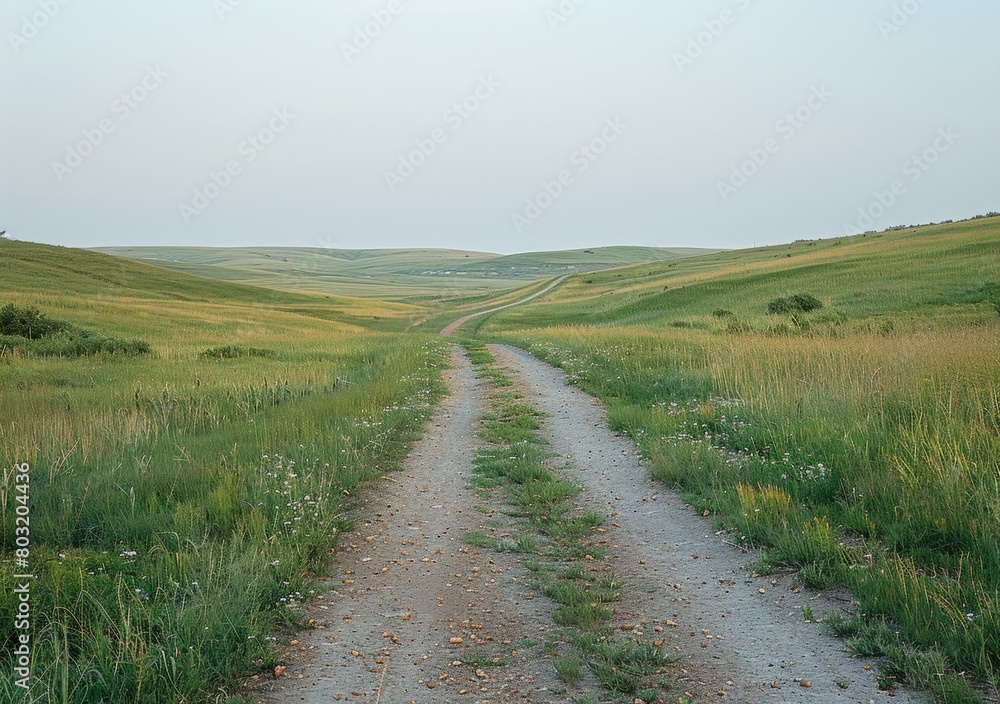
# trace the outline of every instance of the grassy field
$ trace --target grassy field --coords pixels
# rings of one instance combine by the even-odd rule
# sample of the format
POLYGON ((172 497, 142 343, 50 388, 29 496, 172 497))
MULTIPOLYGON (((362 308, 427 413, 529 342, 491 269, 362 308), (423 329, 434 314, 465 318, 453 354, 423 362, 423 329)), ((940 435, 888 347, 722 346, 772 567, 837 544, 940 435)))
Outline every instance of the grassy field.
MULTIPOLYGON (((275 664, 270 638, 279 625, 296 622, 298 605, 336 544, 347 507, 362 486, 396 466, 441 391, 442 346, 432 333, 462 314, 523 298, 572 265, 580 272, 540 300, 469 323, 465 333, 519 344, 567 370, 572 380, 603 399, 616 427, 637 438, 655 475, 679 489, 736 541, 763 549, 765 567, 798 569, 802 580, 821 587, 844 584, 855 592, 864 617, 829 621, 857 653, 886 655, 885 684, 904 678, 945 702, 973 702, 968 683, 995 688, 1000 668, 1000 245, 1000 218, 698 256, 675 251, 657 261, 600 271, 583 271, 590 264, 625 264, 650 252, 613 249, 505 257, 469 253, 392 252, 381 255, 314 250, 220 250, 173 250, 169 269, 93 252, 0 241, 0 326, 25 323, 38 340, 0 333, 0 499, 6 556, 0 568, 0 609, 14 609, 17 482, 16 463, 30 463, 30 552, 34 690, 27 698, 8 679, 0 682, 3 701, 146 702, 226 700, 235 678, 275 664), (318 255, 344 262, 343 278, 316 264, 318 255), (387 300, 334 295, 346 290, 387 300)), ((0 623, 4 658, 13 652, 14 627, 0 623)))
POLYGON ((848 626, 835 624, 858 653, 887 655, 886 684, 903 677, 945 702, 976 702, 965 679, 941 673, 967 671, 975 684, 996 688, 1000 668, 1000 368, 1000 219, 995 218, 895 232, 740 251, 575 276, 546 298, 477 322, 479 337, 514 342, 565 368, 574 382, 603 399, 616 426, 638 439, 655 475, 680 489, 700 511, 709 511, 734 540, 763 549, 767 565, 800 569, 800 578, 817 586, 847 585, 854 591, 867 618, 848 626), (823 306, 814 310, 795 310, 809 296, 823 306))
POLYGON ((291 291, 307 291, 393 300, 431 299, 439 304, 455 297, 488 296, 507 289, 524 286, 526 282, 577 271, 589 271, 647 261, 677 259, 715 251, 689 248, 610 247, 558 252, 541 252, 503 256, 478 252, 447 250, 347 250, 316 248, 201 248, 179 247, 115 247, 99 251, 147 262, 194 275, 291 291))
MULTIPOLYGON (((30 571, 38 577, 31 584, 32 690, 25 694, 8 676, 0 680, 0 700, 15 702, 164 702, 223 701, 235 678, 276 664, 271 639, 279 625, 297 622, 296 605, 308 597, 314 573, 322 571, 344 525, 344 511, 361 486, 389 471, 400 461, 440 392, 439 371, 445 360, 436 338, 385 332, 406 327, 423 309, 398 304, 284 293, 212 281, 86 251, 1 242, 0 306, 37 307, 49 319, 113 339, 146 343, 149 353, 44 357, 8 344, 0 354, 0 509, 5 557, 0 568, 0 610, 14 614, 16 580, 14 519, 18 505, 16 463, 30 463, 30 571)), ((16 633, 12 619, 0 624, 2 670, 11 674, 16 633)))

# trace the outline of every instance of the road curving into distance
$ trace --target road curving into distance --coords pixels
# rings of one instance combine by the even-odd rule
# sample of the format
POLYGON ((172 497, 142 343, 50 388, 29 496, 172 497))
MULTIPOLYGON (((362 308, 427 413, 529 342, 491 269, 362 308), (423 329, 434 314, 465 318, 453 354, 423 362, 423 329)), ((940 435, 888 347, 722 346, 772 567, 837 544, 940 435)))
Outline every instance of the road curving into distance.
POLYGON ((551 291, 567 279, 571 275, 567 274, 560 277, 541 290, 523 299, 514 302, 464 316, 451 323, 442 330, 440 334, 445 337, 452 336, 457 329, 466 323, 478 317, 525 304, 551 291))

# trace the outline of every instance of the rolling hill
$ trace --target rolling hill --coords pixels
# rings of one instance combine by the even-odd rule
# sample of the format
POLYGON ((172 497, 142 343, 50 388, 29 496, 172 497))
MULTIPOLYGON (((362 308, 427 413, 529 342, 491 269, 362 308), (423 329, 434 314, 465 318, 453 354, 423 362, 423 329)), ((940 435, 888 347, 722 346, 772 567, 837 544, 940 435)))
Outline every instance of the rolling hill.
POLYGON ((347 250, 314 248, 109 247, 95 250, 200 276, 291 291, 307 291, 397 300, 430 296, 457 296, 486 293, 522 286, 527 282, 575 271, 591 271, 643 262, 679 259, 719 251, 688 248, 614 247, 507 255, 451 250, 420 249, 406 250, 347 250))
POLYGON ((298 314, 323 320, 386 329, 402 327, 425 312, 423 307, 408 304, 312 293, 282 291, 244 283, 216 279, 87 250, 5 240, 0 242, 0 265, 6 273, 0 283, 0 296, 6 301, 53 310, 79 322, 101 323, 111 319, 127 322, 126 310, 169 308, 196 310, 198 306, 229 307, 243 315, 264 310, 298 314))

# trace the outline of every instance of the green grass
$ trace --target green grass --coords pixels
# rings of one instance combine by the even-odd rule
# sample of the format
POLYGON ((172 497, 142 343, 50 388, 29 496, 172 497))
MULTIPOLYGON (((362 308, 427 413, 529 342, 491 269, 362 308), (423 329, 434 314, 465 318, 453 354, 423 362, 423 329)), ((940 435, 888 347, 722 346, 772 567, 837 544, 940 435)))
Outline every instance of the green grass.
MULTIPOLYGON (((32 690, 27 697, 7 677, 0 681, 0 700, 71 702, 191 702, 238 691, 238 677, 264 671, 278 662, 272 637, 279 627, 296 624, 315 577, 327 567, 355 495, 401 462, 442 390, 438 375, 446 362, 441 343, 430 337, 388 334, 364 327, 383 304, 272 292, 195 278, 90 252, 2 242, 0 257, 5 273, 0 298, 37 309, 49 319, 102 336, 140 340, 151 352, 143 356, 99 355, 47 357, 11 347, 0 353, 0 507, 4 554, 0 567, 0 612, 14 613, 14 560, 15 463, 30 463, 30 571, 38 577, 32 584, 32 690)), ((0 668, 10 673, 15 633, 11 619, 0 623, 0 668)))
MULTIPOLYGON (((275 664, 270 638, 281 623, 294 623, 313 576, 325 566, 353 496, 400 460, 440 391, 441 344, 429 336, 457 316, 523 298, 558 273, 656 261, 575 275, 541 300, 470 322, 463 332, 519 344, 567 370, 571 380, 603 399, 615 428, 630 433, 644 450, 652 472, 773 564, 796 566, 800 580, 821 587, 847 585, 862 605, 864 627, 852 636, 852 648, 888 657, 885 683, 906 680, 946 702, 968 702, 968 685, 956 672, 990 683, 1000 679, 1000 543, 1000 218, 693 257, 697 252, 617 248, 504 257, 462 252, 266 249, 129 251, 174 270, 94 252, 0 241, 0 303, 35 309, 60 328, 42 336, 11 334, 0 352, 0 523, 12 524, 14 463, 32 464, 32 551, 36 699, 55 701, 191 701, 231 690, 234 678, 275 664), (110 348, 69 347, 84 338, 101 345, 124 341, 149 354, 109 354, 110 348)), ((482 492, 502 486, 524 529, 504 540, 470 534, 468 541, 530 555, 539 588, 551 591, 578 655, 611 693, 647 701, 664 681, 664 659, 628 639, 601 640, 620 585, 591 568, 603 553, 592 539, 602 517, 574 510, 575 485, 561 478, 537 432, 541 417, 523 403, 483 347, 469 352, 493 388, 494 405, 481 433, 493 446, 476 460, 482 492)), ((4 528, 6 559, 0 567, 0 609, 12 609, 13 532, 4 528)), ((0 646, 9 658, 13 634, 10 623, 0 625, 0 646)), ((17 701, 9 679, 0 684, 2 699, 17 701)))
POLYGON ((0 311, 0 354, 7 352, 32 357, 78 357, 102 355, 107 356, 136 356, 149 354, 151 348, 144 341, 124 340, 81 329, 62 321, 54 320, 43 314, 36 308, 24 308, 8 303, 0 311))
MULTIPOLYGON (((1000 219, 994 218, 889 233, 733 252, 575 276, 542 300, 493 315, 477 329, 482 337, 516 343, 566 370, 571 381, 604 400, 614 427, 633 435, 647 457, 653 474, 681 491, 699 511, 708 511, 742 543, 760 548, 768 564, 800 567, 802 580, 824 587, 842 583, 852 589, 868 615, 890 619, 909 648, 983 681, 995 680, 1000 666, 1000 631, 991 615, 1000 611, 1000 327, 996 305, 1000 268, 1000 219), (816 297, 822 309, 769 314, 771 301, 798 295, 816 297)), ((925 687, 919 668, 907 672, 908 657, 895 675, 925 687)), ((936 691, 940 702, 959 695, 936 691)))
POLYGON ((575 684, 583 678, 584 672, 585 662, 579 654, 574 654, 555 659, 554 664, 558 678, 562 681, 568 684, 575 684))
POLYGON ((0 283, 0 300, 18 305, 33 305, 55 318, 67 320, 85 328, 108 330, 109 326, 124 337, 136 337, 157 326, 161 310, 170 318, 173 310, 205 318, 212 317, 221 326, 214 340, 224 340, 223 333, 240 330, 224 318, 229 306, 241 317, 254 310, 270 313, 290 313, 308 318, 384 331, 401 331, 427 316, 429 309, 423 306, 329 294, 290 292, 190 275, 161 267, 91 251, 12 241, 0 240, 0 263, 6 275, 0 283), (131 309, 121 305, 127 299, 131 309))
MULTIPOLYGON (((656 702, 672 684, 667 668, 675 662, 661 651, 660 645, 634 638, 622 638, 610 626, 615 602, 621 601, 623 584, 599 561, 605 554, 594 538, 605 518, 598 513, 579 511, 572 501, 581 488, 559 477, 559 469, 551 465, 554 457, 536 431, 540 428, 538 412, 524 402, 506 374, 495 371, 492 354, 484 347, 468 340, 464 345, 482 377, 491 379, 491 412, 482 418, 480 434, 491 446, 478 452, 474 468, 484 487, 505 487, 509 514, 520 519, 520 533, 514 541, 532 556, 522 564, 532 573, 535 588, 555 604, 553 620, 563 631, 549 638, 546 655, 558 655, 561 643, 574 651, 553 661, 559 678, 570 685, 582 679, 585 664, 610 697, 656 702)), ((500 545, 481 531, 465 535, 467 543, 501 550, 500 545)))

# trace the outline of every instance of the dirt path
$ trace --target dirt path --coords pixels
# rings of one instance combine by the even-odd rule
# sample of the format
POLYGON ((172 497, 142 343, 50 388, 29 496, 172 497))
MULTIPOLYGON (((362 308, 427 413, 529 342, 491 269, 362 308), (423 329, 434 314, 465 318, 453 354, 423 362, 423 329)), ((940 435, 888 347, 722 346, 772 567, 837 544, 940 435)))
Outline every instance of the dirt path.
POLYGON ((352 702, 368 704, 408 704, 412 702, 531 702, 565 701, 547 696, 548 687, 557 687, 553 668, 530 655, 539 634, 551 626, 545 606, 522 588, 526 573, 515 556, 473 549, 462 542, 463 531, 480 529, 488 518, 477 509, 477 494, 468 487, 476 445, 477 421, 484 409, 485 385, 475 378, 469 362, 455 350, 452 369, 445 373, 451 393, 438 409, 424 438, 416 444, 403 470, 359 509, 366 518, 353 535, 343 537, 329 592, 312 604, 306 618, 315 620, 316 629, 299 635, 287 652, 288 667, 277 680, 266 678, 256 688, 265 702, 352 702), (508 664, 497 667, 494 659, 508 664))
POLYGON ((446 326, 440 333, 443 336, 451 336, 456 330, 467 322, 478 317, 513 307, 522 305, 535 299, 549 292, 567 279, 569 275, 564 275, 557 279, 547 286, 539 291, 525 298, 512 303, 507 304, 471 314, 463 317, 446 326))
POLYGON ((712 532, 711 520, 697 516, 674 494, 650 478, 631 441, 608 430, 604 413, 597 400, 566 384, 562 373, 519 349, 497 346, 490 348, 498 362, 514 371, 528 400, 551 416, 544 428, 553 449, 578 469, 570 475, 584 486, 593 507, 610 513, 617 547, 609 556, 616 573, 625 579, 627 592, 643 595, 640 615, 650 620, 671 620, 670 643, 680 655, 687 675, 680 686, 694 695, 693 701, 725 695, 727 701, 754 704, 761 702, 856 703, 914 702, 923 700, 898 690, 893 697, 879 692, 871 661, 855 659, 843 652, 843 643, 823 633, 821 624, 804 622, 802 606, 809 606, 817 617, 847 604, 794 588, 790 577, 756 576, 751 568, 756 558, 726 544, 712 532))
MULTIPOLYGON (((475 549, 462 543, 465 530, 496 530, 496 507, 485 507, 468 482, 477 445, 477 421, 486 408, 487 384, 477 380, 466 358, 455 348, 452 369, 445 374, 451 393, 439 407, 423 440, 416 444, 403 470, 360 507, 358 530, 343 539, 328 593, 313 603, 306 618, 314 620, 315 628, 290 642, 286 652, 288 666, 280 678, 260 678, 254 691, 268 704, 355 702, 370 704, 530 702, 574 702, 589 684, 566 691, 542 647, 552 626, 552 604, 525 589, 526 572, 515 555, 475 549)), ((710 699, 746 704, 915 702, 921 700, 897 689, 894 698, 878 691, 872 662, 850 658, 839 641, 823 634, 821 624, 803 622, 802 606, 810 606, 817 617, 846 604, 795 589, 789 577, 758 577, 751 571, 755 558, 727 545, 711 530, 711 520, 694 516, 678 497, 650 479, 631 442, 609 431, 599 402, 565 383, 563 373, 512 347, 491 347, 498 363, 508 368, 528 401, 549 415, 542 428, 553 449, 567 461, 569 475, 586 488, 580 499, 591 509, 607 514, 608 563, 626 583, 624 600, 615 606, 615 623, 637 623, 662 629, 669 648, 680 657, 678 685, 668 702, 689 692, 692 702, 710 699)))

